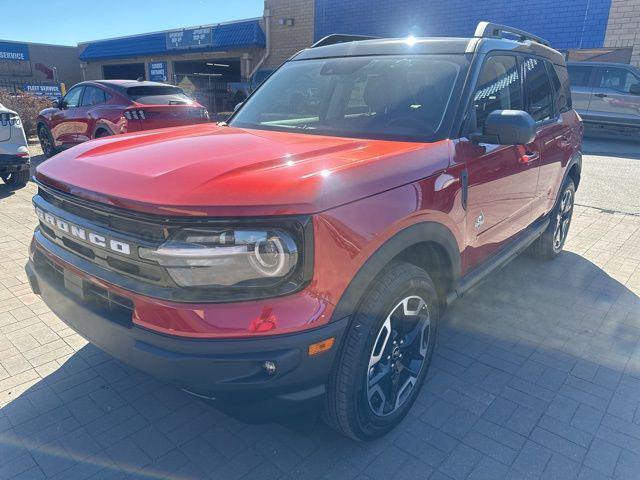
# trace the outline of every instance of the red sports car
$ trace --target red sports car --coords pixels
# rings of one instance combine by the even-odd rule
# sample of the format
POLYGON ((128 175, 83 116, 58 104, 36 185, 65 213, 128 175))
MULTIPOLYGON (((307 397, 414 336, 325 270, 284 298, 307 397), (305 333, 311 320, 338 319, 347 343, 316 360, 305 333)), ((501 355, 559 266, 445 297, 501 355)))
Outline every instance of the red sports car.
POLYGON ((100 80, 79 83, 69 90, 65 96, 51 108, 46 109, 39 113, 37 132, 44 153, 48 158, 62 149, 95 138, 136 131, 209 122, 209 112, 201 105, 187 96, 180 87, 155 82, 124 80, 100 80))

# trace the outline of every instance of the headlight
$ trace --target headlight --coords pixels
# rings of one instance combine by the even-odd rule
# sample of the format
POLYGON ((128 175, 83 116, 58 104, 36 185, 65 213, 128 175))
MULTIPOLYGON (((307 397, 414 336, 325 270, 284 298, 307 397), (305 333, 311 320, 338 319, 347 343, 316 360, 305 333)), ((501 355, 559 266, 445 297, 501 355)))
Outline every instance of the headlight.
POLYGON ((272 287, 285 281, 295 274, 299 266, 301 256, 295 234, 279 228, 250 229, 240 228, 190 228, 176 231, 166 242, 156 249, 139 248, 139 257, 153 261, 166 268, 172 279, 181 287, 272 287))

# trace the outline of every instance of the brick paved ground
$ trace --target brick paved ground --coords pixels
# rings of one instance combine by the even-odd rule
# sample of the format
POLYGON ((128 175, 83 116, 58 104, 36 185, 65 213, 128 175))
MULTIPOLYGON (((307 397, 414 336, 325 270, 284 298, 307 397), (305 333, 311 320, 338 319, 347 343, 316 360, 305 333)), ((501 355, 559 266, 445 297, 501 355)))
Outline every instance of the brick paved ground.
MULTIPOLYGON (((29 289, 23 269, 34 220, 29 202, 34 185, 12 193, 0 185, 0 404, 0 479, 160 478, 273 479, 279 478, 384 479, 616 478, 640 479, 640 217, 633 214, 637 198, 616 198, 616 188, 603 197, 596 194, 603 162, 623 162, 632 172, 640 166, 640 160, 586 156, 584 188, 580 190, 567 251, 553 263, 540 263, 521 257, 452 307, 444 319, 430 377, 413 411, 400 427, 387 437, 366 445, 343 439, 312 419, 299 419, 306 427, 295 429, 278 424, 250 425, 224 415, 203 402, 126 367, 85 342, 61 323, 29 289)), ((639 176, 613 179, 628 188, 639 176)))

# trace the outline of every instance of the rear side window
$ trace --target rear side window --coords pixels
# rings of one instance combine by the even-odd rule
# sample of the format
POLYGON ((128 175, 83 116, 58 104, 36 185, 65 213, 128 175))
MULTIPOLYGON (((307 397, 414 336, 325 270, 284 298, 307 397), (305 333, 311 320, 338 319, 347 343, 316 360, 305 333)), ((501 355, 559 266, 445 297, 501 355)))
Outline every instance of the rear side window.
POLYGON ((524 63, 526 75, 526 85, 528 101, 528 106, 527 110, 536 121, 543 121, 551 118, 553 110, 552 106, 553 98, 553 93, 546 70, 544 61, 534 58, 527 58, 524 63))
POLYGON ((126 91, 128 97, 132 100, 138 103, 152 105, 182 105, 192 103, 191 99, 187 96, 181 88, 168 85, 142 85, 144 86, 129 87, 126 91))
POLYGON ((626 69, 617 67, 607 67, 602 69, 599 84, 599 88, 605 88, 628 94, 630 91, 631 85, 640 83, 640 79, 637 77, 630 71, 626 69))
POLYGON ((87 86, 85 89, 82 99, 82 106, 92 106, 106 103, 107 97, 104 91, 97 87, 87 86))
POLYGON ((582 66, 572 65, 567 67, 569 75, 570 81, 571 86, 582 87, 587 87, 591 85, 591 76, 594 68, 587 66, 582 66))
POLYGON ((556 112, 561 113, 572 110, 570 85, 567 69, 566 67, 547 63, 549 73, 554 91, 554 103, 556 112))
POLYGON ((474 102, 476 121, 476 126, 480 128, 484 126, 487 116, 495 110, 523 110, 523 106, 521 82, 521 76, 516 56, 496 55, 488 58, 482 68, 474 95, 474 102))

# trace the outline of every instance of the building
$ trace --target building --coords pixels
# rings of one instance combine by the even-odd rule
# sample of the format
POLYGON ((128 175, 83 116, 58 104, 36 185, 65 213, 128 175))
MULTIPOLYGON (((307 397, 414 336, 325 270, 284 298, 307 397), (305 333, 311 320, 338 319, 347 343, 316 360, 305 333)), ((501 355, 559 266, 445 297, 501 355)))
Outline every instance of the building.
POLYGON ((262 17, 225 23, 199 26, 82 43, 78 45, 80 65, 83 79, 146 79, 179 85, 214 112, 232 109, 233 95, 228 94, 230 88, 245 88, 237 85, 251 77, 264 54, 266 43, 262 17))
POLYGON ((640 66, 640 0, 542 0, 538 2, 527 0, 366 0, 265 0, 263 17, 79 43, 78 48, 0 41, 0 87, 21 88, 37 92, 55 87, 56 78, 70 86, 82 79, 147 79, 180 85, 214 113, 231 110, 251 89, 250 82, 262 78, 298 51, 331 33, 360 34, 386 37, 423 36, 471 36, 478 22, 484 20, 506 24, 532 32, 549 40, 554 47, 566 51, 570 59, 583 60, 624 61, 640 66))
POLYGON ((21 90, 41 95, 55 97, 59 96, 61 92, 59 83, 61 82, 68 86, 77 83, 81 79, 77 47, 0 40, 0 88, 14 92, 21 90))
POLYGON ((483 20, 505 24, 526 30, 549 40, 554 47, 565 51, 589 49, 596 56, 616 48, 625 48, 621 58, 640 67, 640 0, 543 0, 536 2, 525 0, 486 0, 482 2, 470 0, 265 0, 265 12, 270 13, 271 39, 271 51, 266 65, 272 67, 298 50, 331 33, 359 34, 388 37, 421 36, 471 36, 478 22, 483 20), (288 46, 286 39, 294 39, 288 46))

